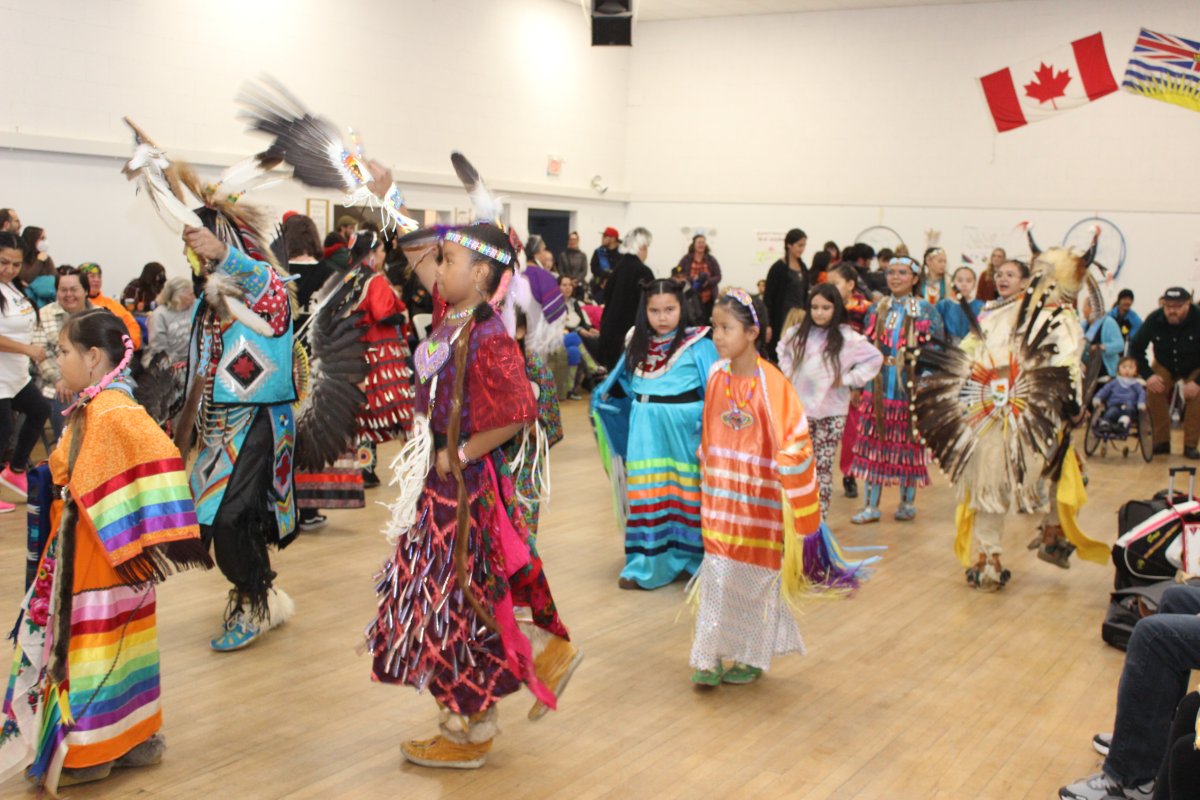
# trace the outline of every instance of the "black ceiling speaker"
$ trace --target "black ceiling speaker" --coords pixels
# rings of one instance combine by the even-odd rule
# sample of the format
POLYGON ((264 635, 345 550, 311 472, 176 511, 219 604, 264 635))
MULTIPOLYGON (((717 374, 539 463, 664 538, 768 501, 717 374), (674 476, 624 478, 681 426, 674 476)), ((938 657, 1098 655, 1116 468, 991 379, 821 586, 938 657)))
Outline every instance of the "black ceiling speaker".
POLYGON ((632 22, 632 0, 592 0, 592 46, 631 46, 632 22))

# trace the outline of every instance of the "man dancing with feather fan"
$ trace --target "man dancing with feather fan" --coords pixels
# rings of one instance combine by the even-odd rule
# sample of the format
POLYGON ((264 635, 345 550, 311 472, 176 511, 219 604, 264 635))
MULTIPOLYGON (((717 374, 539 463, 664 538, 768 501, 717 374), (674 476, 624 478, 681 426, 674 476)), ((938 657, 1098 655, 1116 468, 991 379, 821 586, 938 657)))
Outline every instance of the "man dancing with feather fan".
POLYGON ((1086 253, 1057 248, 1041 253, 1029 238, 1035 257, 1031 288, 1029 265, 1009 260, 994 271, 998 298, 985 304, 978 320, 964 308, 972 329, 959 346, 948 344, 921 352, 918 363, 923 372, 914 391, 913 415, 919 435, 958 488, 955 552, 966 570, 967 583, 982 591, 996 591, 1007 584, 1012 574, 1001 562, 1004 522, 1011 510, 1031 513, 1047 509, 1041 533, 1031 544, 1041 559, 1065 569, 1077 548, 1084 559, 1107 562, 1107 547, 1084 536, 1075 524, 1074 515, 1085 498, 1079 464, 1070 446, 1070 428, 1085 404, 1088 381, 1079 369, 1086 342, 1073 302, 1083 283, 1093 281, 1087 273, 1095 248, 1086 253), (971 560, 972 533, 976 541, 977 556, 971 560))

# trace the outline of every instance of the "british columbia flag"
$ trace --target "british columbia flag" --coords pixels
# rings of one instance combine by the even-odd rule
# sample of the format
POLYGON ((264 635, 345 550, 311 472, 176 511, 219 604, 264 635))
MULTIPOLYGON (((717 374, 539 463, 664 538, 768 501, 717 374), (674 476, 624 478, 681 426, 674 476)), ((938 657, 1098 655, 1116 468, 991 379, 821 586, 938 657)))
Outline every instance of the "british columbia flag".
POLYGON ((1200 41, 1151 31, 1143 28, 1139 34, 1123 80, 1123 88, 1130 92, 1195 110, 1200 112, 1200 41))

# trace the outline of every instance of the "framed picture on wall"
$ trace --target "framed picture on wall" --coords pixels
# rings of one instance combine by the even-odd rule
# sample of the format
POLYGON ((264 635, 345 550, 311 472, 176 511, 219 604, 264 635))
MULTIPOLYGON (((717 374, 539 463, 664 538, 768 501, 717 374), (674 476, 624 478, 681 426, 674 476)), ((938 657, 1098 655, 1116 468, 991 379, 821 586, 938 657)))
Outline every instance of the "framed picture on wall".
POLYGON ((306 215, 310 217, 316 225, 322 237, 323 237, 329 232, 331 225, 330 215, 331 211, 331 205, 329 200, 316 198, 308 198, 306 201, 306 215))

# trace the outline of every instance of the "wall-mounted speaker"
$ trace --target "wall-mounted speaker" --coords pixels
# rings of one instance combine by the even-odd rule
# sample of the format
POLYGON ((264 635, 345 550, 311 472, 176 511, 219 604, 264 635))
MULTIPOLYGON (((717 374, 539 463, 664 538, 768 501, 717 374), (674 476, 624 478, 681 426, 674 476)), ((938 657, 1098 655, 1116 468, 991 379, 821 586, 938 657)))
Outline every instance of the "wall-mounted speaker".
POLYGON ((592 46, 632 46, 632 0, 592 0, 592 46))

